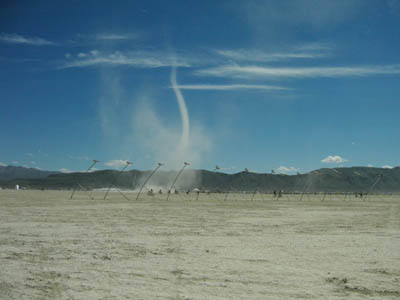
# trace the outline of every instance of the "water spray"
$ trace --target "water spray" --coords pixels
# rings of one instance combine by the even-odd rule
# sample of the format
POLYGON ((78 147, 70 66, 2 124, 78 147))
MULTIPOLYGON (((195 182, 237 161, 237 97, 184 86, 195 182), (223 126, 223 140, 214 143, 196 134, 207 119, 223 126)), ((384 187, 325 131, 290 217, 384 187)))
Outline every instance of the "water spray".
POLYGON ((142 185, 137 195, 136 200, 138 200, 138 199, 140 195, 140 194, 148 181, 156 172, 162 165, 163 167, 163 164, 159 162, 157 166, 150 174, 146 179, 142 185))
MULTIPOLYGON (((120 170, 118 174, 114 180, 114 182, 116 182, 118 178, 122 175, 123 171, 130 165, 132 164, 131 162, 127 161, 126 160, 126 165, 120 170)), ((115 183, 111 183, 104 196, 104 200, 105 200, 111 188, 114 184, 115 183)), ((117 189, 124 197, 125 199, 130 200, 118 189, 117 189)))
POLYGON ((179 171, 172 184, 168 191, 166 200, 168 201, 170 195, 175 184, 179 177, 182 173, 185 168, 189 165, 190 165, 189 163, 185 162, 184 163, 184 164, 180 171, 179 171))
MULTIPOLYGON (((89 167, 85 172, 86 173, 87 173, 100 161, 96 160, 93 160, 92 164, 89 167)), ((76 190, 76 186, 73 190, 72 195, 71 193, 70 199, 72 199, 74 194, 76 190)), ((78 185, 82 188, 83 188, 81 184, 78 181, 77 185, 78 185)), ((89 196, 93 201, 93 199, 89 194, 89 196)))

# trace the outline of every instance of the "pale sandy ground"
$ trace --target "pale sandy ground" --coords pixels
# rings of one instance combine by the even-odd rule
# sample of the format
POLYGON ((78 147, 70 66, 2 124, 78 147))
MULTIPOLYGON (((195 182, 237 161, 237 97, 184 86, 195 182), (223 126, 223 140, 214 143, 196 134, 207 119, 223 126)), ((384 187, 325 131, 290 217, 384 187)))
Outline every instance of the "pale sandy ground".
MULTIPOLYGON (((96 192, 92 201, 84 192, 78 192, 73 200, 69 199, 70 192, 38 191, 11 191, 1 190, 0 195, 0 299, 264 299, 400 299, 400 196, 371 197, 366 201, 352 198, 343 202, 343 196, 328 197, 321 203, 321 196, 299 200, 299 196, 284 197, 278 201, 258 194, 252 202, 249 195, 232 195, 224 202, 224 195, 201 195, 197 202, 195 196, 173 195, 167 203, 164 195, 153 197, 144 196, 138 201, 128 201, 116 193, 111 193, 106 201, 102 200, 104 193, 96 192)), ((133 199, 135 194, 127 194, 133 199)))

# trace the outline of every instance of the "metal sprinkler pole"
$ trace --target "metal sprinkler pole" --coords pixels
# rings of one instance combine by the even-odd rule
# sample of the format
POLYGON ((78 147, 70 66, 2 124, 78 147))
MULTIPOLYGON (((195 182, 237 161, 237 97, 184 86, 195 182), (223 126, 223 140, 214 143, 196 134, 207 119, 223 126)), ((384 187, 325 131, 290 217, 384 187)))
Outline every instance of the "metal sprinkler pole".
POLYGON ((324 198, 323 196, 321 201, 323 202, 325 200, 326 194, 329 192, 325 192, 324 194, 324 198))
POLYGON ((306 184, 304 189, 300 197, 300 201, 302 201, 304 195, 308 189, 309 188, 308 184, 306 184))
MULTIPOLYGON (((244 174, 244 173, 248 174, 249 172, 248 168, 245 168, 243 172, 241 172, 241 178, 244 183, 245 187, 246 186, 248 181, 246 179, 245 181, 244 174)), ((245 195, 247 194, 247 191, 245 191, 245 195)), ((245 199, 247 197, 244 197, 244 198, 245 199)))
POLYGON ((224 201, 227 201, 229 194, 229 193, 232 188, 232 187, 231 185, 230 189, 228 189, 225 195, 224 201))
MULTIPOLYGON (((300 199, 298 200, 302 201, 304 195, 308 189, 307 178, 305 178, 304 183, 304 188, 302 194, 301 192, 300 199)), ((304 176, 309 176, 308 174, 304 176)))
POLYGON ((372 185, 369 189, 364 199, 364 201, 366 201, 369 194, 375 186, 381 179, 384 176, 381 174, 379 174, 377 179, 372 185))
POLYGON ((227 191, 225 195, 224 201, 226 201, 228 197, 229 191, 227 191))
MULTIPOLYGON (((327 169, 330 171, 334 172, 334 173, 338 175, 336 176, 340 176, 343 174, 337 170, 333 168, 334 169, 327 169)), ((328 192, 326 191, 325 191, 321 200, 323 202, 325 199, 328 192)))
MULTIPOLYGON (((338 173, 338 176, 342 178, 342 173, 337 170, 334 168, 332 169, 328 169, 336 173, 337 175, 338 173)), ((348 194, 348 192, 344 191, 346 192, 342 192, 344 193, 344 197, 343 201, 346 201, 348 194)), ((349 198, 350 200, 350 197, 349 198)))
MULTIPOLYGON (((302 195, 301 193, 300 201, 302 200, 304 195, 307 193, 307 196, 309 200, 311 200, 308 192, 312 184, 312 179, 310 183, 309 181, 309 183, 305 185, 305 190, 304 188, 302 195)), ((314 171, 310 173, 310 176, 314 175, 312 174, 313 172, 317 175, 319 176, 321 175, 318 171, 314 171)), ((306 184, 307 180, 306 178, 305 182, 306 184)))
MULTIPOLYGON (((93 160, 93 162, 85 172, 86 173, 90 171, 94 166, 96 164, 100 161, 97 160, 93 160)), ((76 190, 76 186, 73 190, 72 195, 71 193, 70 199, 72 199, 74 194, 76 190)))
POLYGON ((255 196, 257 192, 257 188, 253 193, 251 200, 252 201, 253 201, 255 196))
MULTIPOLYGON (((116 181, 120 176, 121 176, 123 171, 130 165, 132 164, 131 162, 127 161, 125 166, 122 168, 117 176, 114 180, 115 183, 116 181)), ((114 184, 114 183, 111 183, 107 191, 106 192, 103 200, 105 200, 111 188, 114 184)))
MULTIPOLYGON (((361 173, 354 171, 352 172, 358 176, 363 177, 364 177, 361 173)), ((357 197, 357 193, 356 191, 355 197, 357 197)))
POLYGON ((148 181, 156 172, 162 165, 163 167, 163 164, 162 163, 158 163, 157 167, 154 169, 146 179, 142 185, 137 195, 136 199, 137 201, 144 187, 148 181))
POLYGON ((167 191, 167 196, 166 200, 168 201, 170 195, 172 191, 172 189, 174 186, 177 180, 183 171, 186 167, 187 166, 190 164, 186 162, 184 162, 184 165, 178 173, 173 182, 168 192, 167 191))

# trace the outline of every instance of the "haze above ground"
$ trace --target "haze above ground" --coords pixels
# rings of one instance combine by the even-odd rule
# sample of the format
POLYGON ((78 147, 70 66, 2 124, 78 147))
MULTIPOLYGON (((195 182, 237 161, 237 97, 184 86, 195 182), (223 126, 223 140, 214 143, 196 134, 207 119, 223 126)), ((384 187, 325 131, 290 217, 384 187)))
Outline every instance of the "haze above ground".
POLYGON ((104 1, 8 1, 0 5, 0 87, 1 99, 0 122, 0 165, 14 165, 67 172, 85 170, 94 158, 100 160, 97 169, 123 167, 125 159, 132 161, 135 169, 152 169, 159 160, 166 164, 165 169, 179 169, 186 160, 196 169, 214 169, 218 164, 223 172, 239 172, 246 168, 255 172, 276 171, 291 174, 325 167, 356 166, 393 167, 399 165, 400 57, 400 1, 392 0, 296 1, 122 1, 115 3, 104 1), (181 116, 185 116, 185 110, 176 102, 179 91, 185 100, 190 124, 188 144, 183 143, 181 116), (171 76, 173 67, 176 67, 176 90, 171 76))

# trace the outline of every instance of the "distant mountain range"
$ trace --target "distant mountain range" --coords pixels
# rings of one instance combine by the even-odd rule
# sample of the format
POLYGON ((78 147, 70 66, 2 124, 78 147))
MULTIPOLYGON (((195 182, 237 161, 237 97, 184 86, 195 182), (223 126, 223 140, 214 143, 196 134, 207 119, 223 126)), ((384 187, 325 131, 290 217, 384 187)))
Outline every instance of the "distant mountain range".
POLYGON ((16 166, 0 166, 0 180, 9 180, 21 178, 27 179, 34 178, 44 178, 52 174, 57 174, 61 172, 46 171, 43 171, 38 169, 32 168, 28 168, 16 166))
MULTIPOLYGON (((251 191, 270 192, 274 190, 282 190, 290 192, 368 192, 373 185, 373 191, 388 192, 400 192, 400 167, 390 169, 366 167, 352 167, 348 168, 324 168, 304 174, 291 175, 277 174, 265 174, 249 172, 242 172, 234 174, 228 174, 203 170, 185 170, 175 185, 178 190, 190 190, 197 188, 203 191, 223 192, 228 191, 251 191)), ((151 171, 143 171, 133 170, 122 172, 111 170, 104 170, 87 173, 64 173, 44 171, 19 167, 7 166, 9 167, 0 167, 0 187, 7 188, 13 188, 17 183, 22 187, 37 189, 71 189, 75 187, 93 189, 107 187, 111 185, 124 189, 139 189, 151 171)), ((149 188, 167 190, 178 172, 172 171, 158 171, 145 186, 149 188)))

